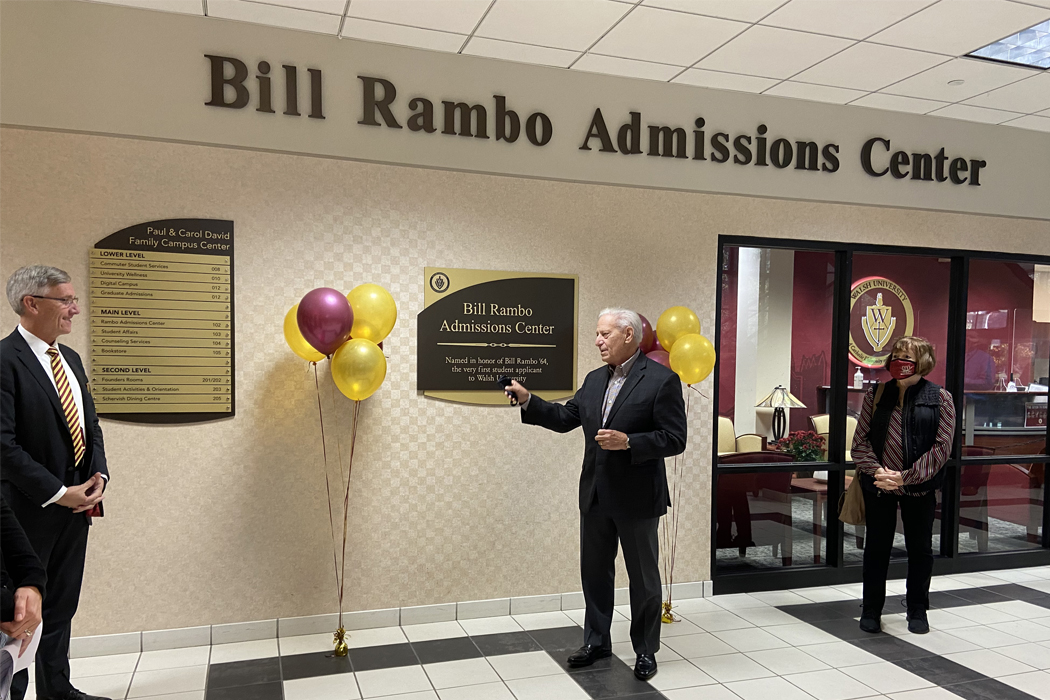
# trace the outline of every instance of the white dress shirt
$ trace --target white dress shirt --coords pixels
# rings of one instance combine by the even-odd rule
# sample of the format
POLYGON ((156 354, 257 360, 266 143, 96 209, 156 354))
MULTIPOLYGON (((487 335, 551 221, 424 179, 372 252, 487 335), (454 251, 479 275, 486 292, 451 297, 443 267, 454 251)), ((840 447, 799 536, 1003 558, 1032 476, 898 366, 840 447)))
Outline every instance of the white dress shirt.
MULTIPOLYGON (((22 335, 37 358, 54 387, 57 395, 58 390, 51 366, 51 359, 46 353, 52 347, 58 348, 58 344, 50 345, 27 330, 20 323, 17 330, 22 335)), ((82 389, 71 367, 59 348, 59 357, 67 378, 77 411, 80 429, 84 432, 84 409, 82 389)), ((66 487, 62 486, 58 492, 49 500, 41 505, 45 507, 56 502, 66 493, 66 487)))

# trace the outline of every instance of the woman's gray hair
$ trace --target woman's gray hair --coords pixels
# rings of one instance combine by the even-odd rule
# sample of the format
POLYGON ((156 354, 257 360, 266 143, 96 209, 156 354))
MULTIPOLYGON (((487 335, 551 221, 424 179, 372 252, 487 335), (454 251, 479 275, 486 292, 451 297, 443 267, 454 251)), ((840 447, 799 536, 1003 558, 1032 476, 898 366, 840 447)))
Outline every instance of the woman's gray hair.
POLYGON ((605 316, 613 316, 619 329, 624 330, 629 326, 633 329, 635 342, 641 342, 643 331, 641 318, 638 313, 628 309, 618 308, 605 308, 598 315, 598 320, 605 316))
POLYGON ((71 279, 68 273, 58 268, 44 265, 31 265, 20 268, 13 273, 8 280, 6 290, 8 300, 15 313, 20 316, 24 315, 26 311, 23 300, 25 296, 42 295, 48 288, 62 284, 70 283, 71 279))

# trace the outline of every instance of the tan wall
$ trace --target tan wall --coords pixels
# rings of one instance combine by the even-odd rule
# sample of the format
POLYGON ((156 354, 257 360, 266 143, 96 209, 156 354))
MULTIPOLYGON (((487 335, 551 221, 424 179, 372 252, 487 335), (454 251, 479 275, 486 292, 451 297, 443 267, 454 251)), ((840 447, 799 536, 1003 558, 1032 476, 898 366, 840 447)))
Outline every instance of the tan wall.
MULTIPOLYGON (((424 265, 580 274, 580 375, 598 365, 589 321, 603 305, 626 304, 654 318, 666 306, 683 303, 697 310, 707 335, 712 335, 718 234, 928 245, 1050 254, 1050 222, 548 182, 146 141, 4 128, 0 158, 0 271, 4 278, 23 263, 44 262, 66 268, 85 296, 89 248, 102 237, 137 222, 174 217, 227 218, 236 223, 237 417, 203 425, 147 426, 104 421, 112 481, 106 518, 92 531, 84 594, 73 634, 96 634, 313 614, 335 610, 334 580, 314 393, 308 367, 285 347, 281 333, 282 315, 309 288, 326 285, 343 289, 373 281, 389 289, 399 303, 400 321, 386 346, 390 367, 385 386, 365 404, 353 477, 346 610, 365 609, 578 590, 576 481, 583 443, 578 433, 561 436, 522 426, 514 410, 460 406, 422 398, 414 389, 415 317, 422 305, 424 265)), ((676 580, 708 580, 711 404, 694 399, 676 580)), ((346 435, 346 400, 329 414, 329 429, 346 435)), ((68 341, 74 348, 88 348, 83 317, 68 341)), ((17 319, 5 308, 1 327, 12 329, 17 319)))

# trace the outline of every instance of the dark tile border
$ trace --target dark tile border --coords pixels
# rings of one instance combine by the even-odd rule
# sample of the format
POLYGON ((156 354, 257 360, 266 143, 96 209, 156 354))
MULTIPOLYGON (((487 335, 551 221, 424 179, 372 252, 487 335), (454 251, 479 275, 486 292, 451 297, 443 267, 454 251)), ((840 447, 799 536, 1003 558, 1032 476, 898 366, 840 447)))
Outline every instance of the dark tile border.
MULTIPOLYGON (((358 671, 385 669, 544 650, 594 700, 667 700, 649 684, 634 678, 632 666, 614 655, 588 667, 570 670, 566 658, 583 643, 582 628, 573 626, 375 646, 349 649, 349 656, 339 659, 328 653, 303 654, 210 665, 205 700, 282 700, 282 681, 358 671)), ((871 635, 860 631, 856 619, 860 613, 860 600, 781 606, 777 609, 913 673, 968 700, 1036 700, 1033 696, 916 646, 905 638, 882 634, 871 635)), ((1006 584, 930 593, 931 607, 939 609, 1018 600, 1050 609, 1050 594, 1019 584, 1006 584)), ((885 613, 896 613, 904 596, 887 597, 885 613)))
POLYGON ((206 700, 283 700, 283 681, 362 671, 387 669, 519 653, 543 651, 559 664, 589 696, 598 700, 667 700, 648 683, 635 679, 632 667, 615 656, 602 659, 588 668, 568 669, 567 657, 583 643, 582 627, 573 625, 564 627, 383 645, 350 649, 347 657, 337 658, 330 651, 216 664, 209 667, 206 700))
MULTIPOLYGON (((871 634, 860 631, 858 621, 860 600, 781 606, 777 608, 834 636, 914 674, 967 700, 1039 700, 1033 696, 997 680, 986 676, 911 643, 907 639, 882 633, 871 634)), ((948 609, 961 606, 1002 602, 1017 600, 1050 608, 1050 595, 1018 584, 1005 584, 930 593, 931 609, 948 609)), ((887 597, 884 614, 896 613, 902 596, 887 597)))

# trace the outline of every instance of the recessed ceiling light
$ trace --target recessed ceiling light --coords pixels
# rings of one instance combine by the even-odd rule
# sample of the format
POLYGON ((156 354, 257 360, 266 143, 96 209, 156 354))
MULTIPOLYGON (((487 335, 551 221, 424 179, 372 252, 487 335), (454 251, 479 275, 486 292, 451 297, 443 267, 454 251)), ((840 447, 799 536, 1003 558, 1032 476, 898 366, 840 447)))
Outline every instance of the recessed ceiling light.
POLYGON ((952 86, 959 86, 964 84, 966 80, 960 79, 956 79, 954 80, 948 81, 947 85, 952 86))
POLYGON ((1050 19, 1041 23, 974 51, 968 56, 1019 65, 1050 70, 1050 19))

